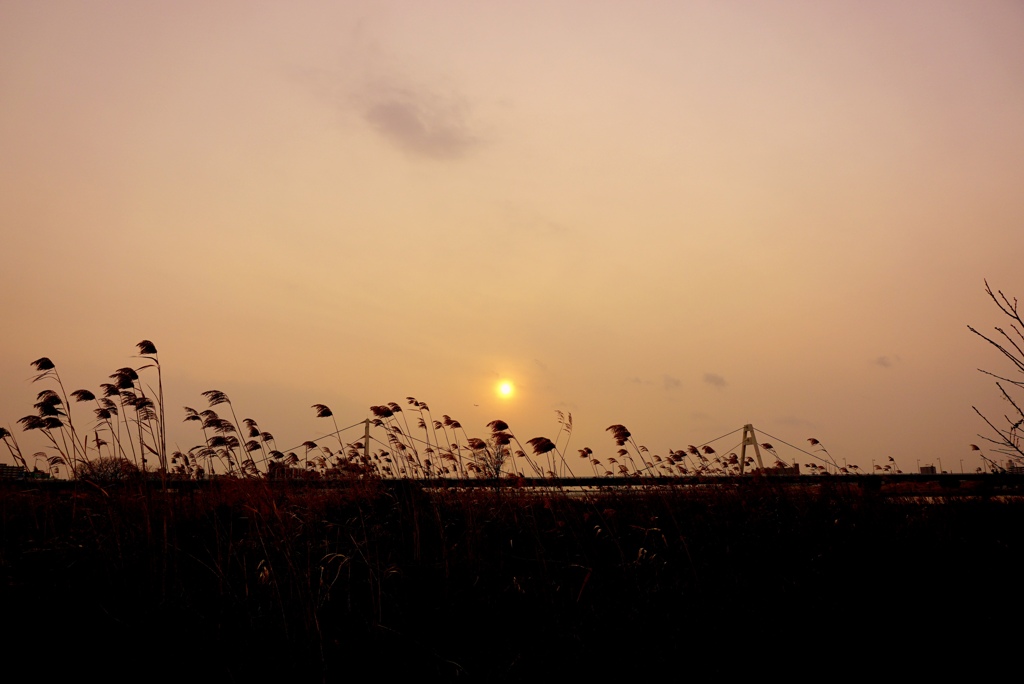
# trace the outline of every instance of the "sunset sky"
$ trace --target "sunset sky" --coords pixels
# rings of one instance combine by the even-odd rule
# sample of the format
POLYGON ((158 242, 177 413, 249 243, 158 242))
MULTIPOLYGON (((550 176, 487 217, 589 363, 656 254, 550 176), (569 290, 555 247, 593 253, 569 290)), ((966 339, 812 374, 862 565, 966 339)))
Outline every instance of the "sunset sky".
MULTIPOLYGON (((163 363, 171 448, 189 449, 203 438, 181 407, 207 408, 202 391, 219 389, 286 448, 333 429, 309 407, 326 403, 343 426, 366 419, 370 406, 415 397, 484 438, 488 421, 504 419, 521 440, 559 434, 558 410, 574 416, 569 462, 586 445, 601 459, 618 449, 605 427, 622 423, 654 454, 712 440, 745 424, 805 449, 813 436, 835 457, 866 469, 891 457, 907 472, 927 463, 974 471, 985 427, 972 405, 997 417, 1005 412, 993 381, 977 368, 1010 373, 995 351, 967 329, 1004 325, 983 284, 1024 299, 1024 4, 1016 1, 826 2, 375 1, 217 2, 77 2, 4 0, 0 5, 0 211, 3 238, 0 420, 31 454, 44 444, 17 424, 48 385, 31 383, 33 359, 51 357, 68 388, 97 390, 118 367, 137 364, 135 343, 152 339, 163 363), (502 379, 514 383, 511 397, 498 396, 502 379)), ((715 446, 735 448, 739 434, 715 446)))

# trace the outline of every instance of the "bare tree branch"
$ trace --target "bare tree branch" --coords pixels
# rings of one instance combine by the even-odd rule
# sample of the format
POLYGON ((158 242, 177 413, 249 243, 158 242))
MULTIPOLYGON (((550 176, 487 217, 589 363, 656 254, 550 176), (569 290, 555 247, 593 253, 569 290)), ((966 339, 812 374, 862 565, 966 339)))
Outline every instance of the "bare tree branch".
MULTIPOLYGON (((997 307, 1001 313, 1010 319, 1009 332, 1004 327, 994 326, 998 336, 989 336, 968 325, 969 330, 995 348, 1019 373, 1024 374, 1024 321, 1021 317, 1017 299, 1008 297, 1000 290, 994 291, 985 279, 985 292, 997 307)), ((1019 389, 1024 389, 1024 379, 1014 379, 1005 375, 982 369, 977 370, 994 378, 1000 394, 1014 409, 1016 416, 1004 415, 1008 428, 999 428, 976 407, 972 407, 992 431, 992 436, 987 437, 979 436, 998 447, 998 451, 1015 460, 1024 460, 1024 449, 1021 445, 1021 439, 1024 434, 1024 410, 1021 403, 1013 398, 1005 385, 1019 389)))

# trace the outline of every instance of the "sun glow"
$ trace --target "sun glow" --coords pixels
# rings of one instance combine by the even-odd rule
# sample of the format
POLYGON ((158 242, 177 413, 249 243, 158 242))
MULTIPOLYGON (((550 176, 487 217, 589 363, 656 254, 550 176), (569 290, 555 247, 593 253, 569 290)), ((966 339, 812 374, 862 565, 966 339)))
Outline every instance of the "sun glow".
POLYGON ((514 388, 513 384, 509 381, 505 380, 500 382, 497 386, 497 392, 500 397, 505 398, 510 398, 514 392, 514 388))

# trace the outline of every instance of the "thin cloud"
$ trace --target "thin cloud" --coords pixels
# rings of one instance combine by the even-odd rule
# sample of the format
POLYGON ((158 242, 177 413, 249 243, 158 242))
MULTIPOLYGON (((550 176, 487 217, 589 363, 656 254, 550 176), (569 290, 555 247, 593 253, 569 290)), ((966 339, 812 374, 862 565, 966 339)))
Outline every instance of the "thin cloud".
POLYGON ((441 74, 427 75, 419 72, 415 65, 403 65, 379 46, 378 40, 361 25, 350 35, 350 46, 343 56, 344 69, 311 69, 293 68, 289 70, 292 79, 301 84, 325 102, 334 107, 347 119, 351 117, 372 129, 385 141, 415 157, 437 160, 450 160, 463 158, 483 143, 475 123, 471 122, 472 103, 441 74))
POLYGON ((373 89, 359 98, 357 103, 364 119, 384 138, 401 149, 416 156, 433 159, 458 159, 464 157, 480 144, 480 139, 471 129, 465 118, 466 107, 456 97, 444 98, 432 94, 405 89, 373 89))
POLYGON ((883 368, 891 368, 896 363, 900 362, 900 357, 896 356, 892 357, 886 356, 879 356, 873 360, 873 364, 883 368))
POLYGON ((800 427, 815 428, 817 424, 805 419, 790 415, 781 417, 775 419, 776 422, 782 425, 794 427, 800 427))
POLYGON ((725 388, 728 384, 723 376, 713 373, 705 373, 703 377, 704 382, 718 388, 725 388))
MULTIPOLYGON (((506 237, 523 236, 546 238, 565 236, 573 232, 564 225, 552 220, 532 207, 521 203, 504 200, 495 203, 496 209, 499 213, 502 224, 500 228, 506 237)), ((574 248, 578 250, 587 248, 585 244, 574 248)))
POLYGON ((682 385, 682 381, 666 374, 663 377, 663 384, 665 390, 672 390, 680 388, 682 385))

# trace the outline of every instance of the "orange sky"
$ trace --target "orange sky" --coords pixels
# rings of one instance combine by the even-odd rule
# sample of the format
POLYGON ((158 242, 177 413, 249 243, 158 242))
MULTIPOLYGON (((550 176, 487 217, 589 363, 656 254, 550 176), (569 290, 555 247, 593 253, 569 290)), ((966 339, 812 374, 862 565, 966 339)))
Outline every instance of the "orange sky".
POLYGON ((284 447, 328 431, 309 406, 327 403, 344 425, 367 418, 369 406, 414 396, 484 437, 489 420, 504 418, 520 439, 558 434, 557 410, 574 414, 571 445, 609 456, 617 449, 605 427, 622 423, 655 454, 710 440, 747 423, 800 447, 816 436, 835 457, 867 468, 892 456, 908 471, 918 462, 972 470, 981 463, 969 447, 985 429, 971 405, 1001 416, 995 385, 976 368, 1010 372, 968 328, 1002 325, 982 281, 1024 298, 1019 258, 1024 241, 1024 7, 1018 2, 374 2, 6 2, 0 5, 0 210, 4 240, 0 419, 30 452, 43 447, 16 425, 36 401, 30 361, 48 355, 70 388, 97 389, 116 368, 133 363, 134 343, 151 338, 164 366, 172 448, 188 449, 202 439, 180 407, 206 408, 200 392, 221 389, 284 447), (518 386, 513 398, 499 399, 494 386, 505 377, 518 386))

